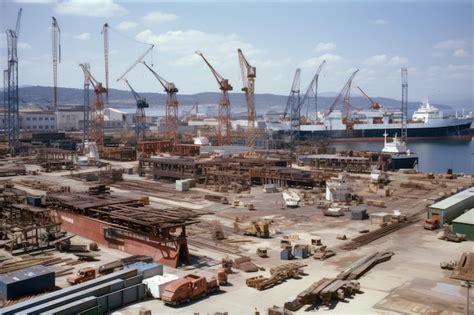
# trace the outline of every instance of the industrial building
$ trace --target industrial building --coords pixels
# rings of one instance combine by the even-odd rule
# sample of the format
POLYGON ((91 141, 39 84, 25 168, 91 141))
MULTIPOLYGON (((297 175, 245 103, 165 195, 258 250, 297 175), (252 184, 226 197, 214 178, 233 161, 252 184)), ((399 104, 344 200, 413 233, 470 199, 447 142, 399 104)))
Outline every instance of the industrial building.
POLYGON ((474 188, 469 188, 455 194, 432 205, 428 206, 428 218, 438 218, 441 223, 450 223, 454 219, 463 214, 466 210, 474 207, 474 188))
POLYGON ((452 221, 453 228, 453 232, 466 235, 466 239, 470 240, 474 240, 474 208, 473 208, 463 214, 452 221))

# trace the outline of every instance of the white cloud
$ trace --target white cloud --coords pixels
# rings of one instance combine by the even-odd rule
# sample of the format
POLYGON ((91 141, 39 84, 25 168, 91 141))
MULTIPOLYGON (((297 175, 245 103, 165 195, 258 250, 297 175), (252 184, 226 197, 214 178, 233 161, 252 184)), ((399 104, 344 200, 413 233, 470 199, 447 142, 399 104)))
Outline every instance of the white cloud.
POLYGON ((408 63, 408 59, 403 57, 398 56, 394 56, 388 61, 387 65, 392 65, 397 66, 404 65, 408 63))
POLYGON ((81 40, 89 40, 91 36, 91 34, 86 32, 84 33, 82 33, 78 35, 74 36, 74 38, 81 40))
POLYGON ((326 42, 320 42, 316 47, 314 50, 316 52, 321 52, 330 51, 336 49, 336 45, 334 43, 330 42, 324 43, 326 42))
POLYGON ((64 0, 56 4, 54 11, 59 14, 68 15, 84 16, 97 17, 104 17, 121 16, 127 14, 128 12, 125 8, 111 0, 91 0, 87 1, 79 0, 64 0))
POLYGON ((378 25, 384 25, 388 24, 388 20, 387 22, 386 20, 381 18, 376 18, 378 19, 369 20, 370 25, 371 24, 378 25))
POLYGON ((325 59, 328 63, 334 63, 343 60, 343 59, 340 55, 327 53, 320 56, 314 57, 306 60, 301 63, 301 66, 307 68, 305 67, 311 68, 319 66, 325 59))
POLYGON ((57 1, 55 0, 16 0, 13 2, 22 3, 39 4, 47 4, 54 3, 57 1))
POLYGON ((244 41, 235 34, 228 34, 228 35, 213 33, 207 33, 197 30, 175 31, 170 31, 160 34, 155 34, 150 30, 146 30, 136 34, 136 39, 141 42, 155 44, 158 51, 174 54, 174 60, 169 63, 173 65, 187 65, 196 64, 202 62, 195 53, 195 51, 202 48, 204 54, 212 52, 212 62, 217 65, 225 62, 230 62, 235 63, 236 58, 237 48, 241 48, 244 52, 247 58, 261 56, 264 52, 255 48, 251 44, 244 41))
POLYGON ((429 76, 433 79, 437 79, 441 78, 446 79, 461 79, 472 78, 474 71, 474 65, 468 64, 464 64, 456 65, 451 64, 447 65, 433 65, 428 68, 428 72, 429 76))
POLYGON ((469 57, 470 55, 467 51, 461 48, 459 49, 458 49, 453 52, 453 56, 458 57, 469 57))
POLYGON ((127 30, 135 28, 138 26, 138 23, 131 21, 123 21, 117 25, 117 29, 122 30, 127 30))
POLYGON ((457 40, 449 39, 451 40, 447 40, 436 43, 433 47, 436 50, 454 50, 463 48, 466 46, 466 42, 463 40, 457 40))
POLYGON ((145 22, 157 24, 161 24, 174 21, 178 18, 178 16, 172 13, 167 13, 159 11, 154 11, 147 14, 142 18, 145 22))
MULTIPOLYGON (((21 49, 22 50, 28 50, 32 49, 32 46, 29 44, 25 42, 21 42, 21 41, 17 43, 17 48, 21 49)), ((7 44, 6 35, 5 33, 0 33, 0 48, 7 48, 7 44)))
POLYGON ((366 59, 363 63, 366 65, 372 66, 377 65, 385 64, 386 63, 388 59, 387 55, 383 54, 379 54, 381 55, 375 55, 366 59))

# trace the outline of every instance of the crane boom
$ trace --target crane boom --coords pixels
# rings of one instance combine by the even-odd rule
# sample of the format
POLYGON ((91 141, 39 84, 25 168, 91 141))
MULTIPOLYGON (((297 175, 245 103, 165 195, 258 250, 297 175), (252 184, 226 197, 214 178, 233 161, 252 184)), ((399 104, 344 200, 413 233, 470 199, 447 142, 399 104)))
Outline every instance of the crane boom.
POLYGON ((341 99, 342 97, 343 101, 342 121, 346 126, 347 128, 352 129, 353 125, 353 123, 350 117, 350 93, 353 79, 359 70, 360 69, 356 69, 352 74, 332 104, 329 109, 328 115, 332 112, 341 99))
POLYGON ((358 86, 357 88, 359 89, 359 90, 369 102, 370 104, 370 108, 375 109, 380 109, 382 107, 379 103, 374 100, 369 96, 358 86))
POLYGON ((221 90, 222 88, 222 83, 225 79, 217 72, 200 51, 196 51, 195 53, 200 56, 202 57, 202 58, 209 68, 211 72, 215 78, 221 90))
POLYGON ((243 54, 242 50, 238 48, 238 53, 240 66, 242 75, 243 86, 242 91, 245 91, 248 114, 247 139, 247 145, 253 150, 255 147, 255 127, 256 113, 254 97, 255 88, 256 68, 251 66, 243 54))
POLYGON ((22 12, 22 8, 20 8, 17 16, 15 32, 16 36, 19 37, 20 28, 22 12))
POLYGON ((118 82, 126 76, 137 64, 143 61, 143 60, 149 52, 153 50, 154 46, 155 45, 150 45, 152 46, 148 48, 133 64, 115 81, 118 82))
POLYGON ((283 117, 284 120, 292 108, 293 107, 291 107, 295 100, 294 97, 295 93, 296 95, 297 93, 299 98, 300 88, 300 81, 301 69, 299 68, 298 67, 295 73, 292 85, 285 109, 283 117))
POLYGON ((175 93, 179 92, 179 91, 173 82, 169 82, 166 80, 155 71, 144 61, 141 62, 144 64, 160 83, 163 87, 165 92, 168 93, 175 93))
POLYGON ((305 104, 305 103, 309 98, 311 93, 315 94, 314 95, 315 103, 315 112, 317 112, 317 93, 319 76, 322 69, 326 62, 326 60, 323 60, 323 61, 319 66, 315 74, 306 91, 300 103, 299 107, 301 108, 301 104, 305 104))

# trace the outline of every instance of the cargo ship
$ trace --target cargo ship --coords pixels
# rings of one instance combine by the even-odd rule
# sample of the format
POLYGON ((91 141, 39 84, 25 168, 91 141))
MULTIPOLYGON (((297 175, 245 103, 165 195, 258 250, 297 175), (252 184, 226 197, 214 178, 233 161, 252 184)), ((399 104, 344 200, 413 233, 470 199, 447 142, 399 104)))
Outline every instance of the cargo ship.
MULTIPOLYGON (((329 139, 335 142, 366 141, 383 141, 385 130, 389 137, 394 137, 396 133, 401 133, 402 112, 398 109, 386 109, 382 107, 378 109, 359 110, 351 112, 352 123, 350 129, 343 121, 343 113, 339 110, 335 110, 328 114, 324 112, 318 112, 313 118, 309 117, 307 123, 300 124, 300 140, 309 142, 329 139)), ((470 130, 473 118, 472 114, 452 117, 445 117, 442 111, 427 101, 422 103, 407 122, 408 140, 437 139, 435 140, 452 139, 470 141, 472 137, 470 130)), ((266 116, 266 129, 276 137, 284 138, 290 130, 290 122, 277 120, 266 116)))

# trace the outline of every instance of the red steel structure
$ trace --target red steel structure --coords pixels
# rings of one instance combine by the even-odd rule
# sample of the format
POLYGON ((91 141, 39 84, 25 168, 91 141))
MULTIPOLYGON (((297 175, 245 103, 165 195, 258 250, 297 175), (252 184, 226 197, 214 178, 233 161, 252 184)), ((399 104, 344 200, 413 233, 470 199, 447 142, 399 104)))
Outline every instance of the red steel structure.
POLYGON ((201 52, 197 51, 196 52, 197 55, 201 56, 205 63, 206 63, 217 82, 221 91, 219 102, 218 119, 218 130, 217 135, 218 145, 231 145, 231 117, 230 102, 228 92, 233 90, 233 88, 230 84, 228 80, 223 78, 212 66, 207 60, 201 52))

